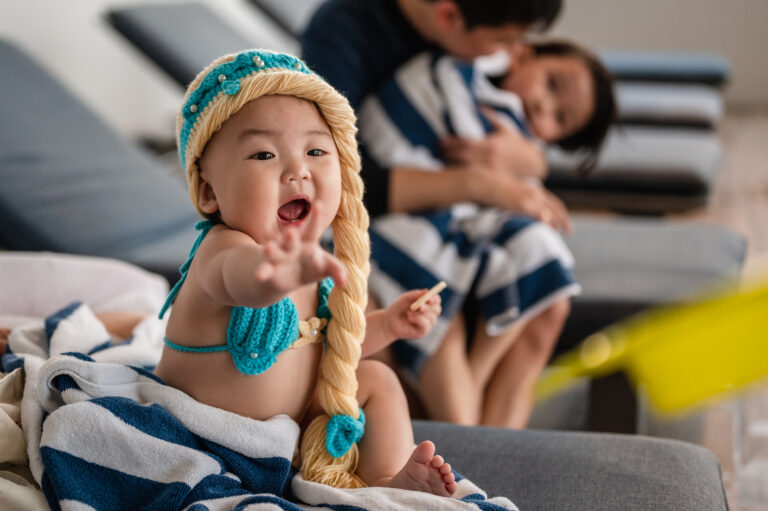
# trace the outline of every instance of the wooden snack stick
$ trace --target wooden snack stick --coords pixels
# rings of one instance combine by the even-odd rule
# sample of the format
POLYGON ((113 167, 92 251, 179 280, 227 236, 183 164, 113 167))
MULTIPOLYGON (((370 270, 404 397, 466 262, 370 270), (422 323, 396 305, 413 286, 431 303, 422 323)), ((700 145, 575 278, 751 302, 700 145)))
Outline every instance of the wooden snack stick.
POLYGON ((412 303, 409 310, 415 311, 417 310, 432 297, 440 293, 447 285, 445 281, 441 281, 434 286, 412 303))

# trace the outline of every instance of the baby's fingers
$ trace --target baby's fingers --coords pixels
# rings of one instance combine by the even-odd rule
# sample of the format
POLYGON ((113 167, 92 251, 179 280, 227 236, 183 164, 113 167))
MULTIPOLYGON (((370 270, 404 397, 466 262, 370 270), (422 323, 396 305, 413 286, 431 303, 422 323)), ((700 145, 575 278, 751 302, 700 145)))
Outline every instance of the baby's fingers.
POLYGON ((318 248, 319 249, 308 255, 307 264, 305 267, 305 280, 308 282, 320 280, 328 276, 332 277, 336 285, 343 287, 346 285, 346 270, 343 264, 334 256, 318 248))

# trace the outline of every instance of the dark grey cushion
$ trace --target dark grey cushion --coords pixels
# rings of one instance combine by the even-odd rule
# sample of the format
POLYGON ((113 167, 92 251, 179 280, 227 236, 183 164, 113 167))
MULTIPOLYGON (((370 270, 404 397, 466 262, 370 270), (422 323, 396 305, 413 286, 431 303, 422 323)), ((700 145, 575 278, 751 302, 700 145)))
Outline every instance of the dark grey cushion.
MULTIPOLYGON (((197 74, 215 59, 223 55, 254 47, 254 42, 240 36, 229 26, 206 7, 195 3, 142 5, 111 10, 108 14, 108 19, 119 32, 180 84, 185 86, 191 82, 197 74)), ((258 46, 273 47, 266 41, 258 46)))
POLYGON ((137 263, 170 277, 176 275, 178 267, 184 261, 195 236, 193 227, 198 218, 188 199, 186 185, 182 179, 171 177, 167 171, 129 142, 121 138, 27 56, 9 43, 0 41, 0 88, 3 92, 0 112, 0 245, 13 250, 44 250, 111 257, 137 263))
POLYGON ((698 84, 657 83, 651 82, 619 82, 615 85, 617 100, 619 122, 627 124, 660 125, 665 126, 670 125, 703 128, 716 128, 723 116, 724 102, 721 92, 710 86, 698 84))
POLYGON ((683 210, 705 202, 722 160, 722 147, 715 132, 688 128, 654 128, 635 126, 618 126, 610 131, 595 167, 587 177, 580 177, 575 171, 583 157, 577 153, 568 153, 553 147, 546 151, 551 171, 546 181, 547 186, 573 207, 610 208, 627 212, 658 213, 683 210))
POLYGON ((716 86, 722 85, 728 80, 730 72, 728 60, 720 54, 704 52, 611 50, 613 51, 599 51, 599 56, 618 80, 630 80, 688 83, 701 83, 716 86))
POLYGON ((574 215, 574 233, 566 239, 576 262, 574 271, 576 279, 582 286, 584 292, 573 300, 573 311, 566 324, 561 339, 561 349, 569 347, 602 327, 655 304, 671 304, 689 300, 698 293, 706 291, 717 283, 737 275, 744 261, 746 246, 744 238, 731 230, 716 226, 653 219, 625 218, 620 221, 583 215, 574 215))
POLYGON ((429 439, 435 443, 438 451, 457 471, 477 484, 491 496, 503 495, 509 498, 523 511, 547 510, 591 511, 606 510, 638 511, 655 510, 678 511, 724 511, 728 509, 718 462, 714 455, 704 448, 678 441, 654 439, 648 437, 572 432, 518 431, 488 428, 471 428, 431 422, 414 421, 414 430, 417 441, 429 439))

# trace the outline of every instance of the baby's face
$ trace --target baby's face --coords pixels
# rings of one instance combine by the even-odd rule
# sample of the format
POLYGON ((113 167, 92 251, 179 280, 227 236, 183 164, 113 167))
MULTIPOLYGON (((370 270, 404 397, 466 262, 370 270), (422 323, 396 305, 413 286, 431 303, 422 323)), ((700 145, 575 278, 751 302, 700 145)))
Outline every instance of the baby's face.
POLYGON ((218 211, 223 222, 229 227, 247 233, 258 243, 263 244, 271 240, 279 240, 288 228, 296 228, 303 239, 317 241, 336 215, 341 198, 341 174, 338 152, 329 128, 314 103, 291 96, 263 96, 246 104, 240 111, 228 119, 219 131, 211 138, 200 160, 201 177, 200 206, 207 213, 212 214, 218 211))
POLYGON ((503 88, 517 94, 522 100, 528 121, 535 136, 547 142, 554 142, 568 137, 586 126, 595 109, 594 84, 592 77, 584 62, 577 57, 565 56, 542 55, 532 56, 515 66, 502 85, 503 88))

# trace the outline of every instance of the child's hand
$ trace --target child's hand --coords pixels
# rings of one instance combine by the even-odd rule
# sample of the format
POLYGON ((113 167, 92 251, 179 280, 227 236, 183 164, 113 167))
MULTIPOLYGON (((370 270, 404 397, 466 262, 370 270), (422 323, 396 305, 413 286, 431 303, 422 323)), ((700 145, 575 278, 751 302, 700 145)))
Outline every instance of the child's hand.
POLYGON ((435 324, 441 310, 441 299, 439 294, 431 298, 415 311, 410 310, 410 306, 428 290, 414 290, 404 293, 386 309, 386 318, 385 323, 391 337, 395 339, 418 339, 428 334, 435 324))
POLYGON ((260 281, 271 284, 278 292, 286 293, 307 284, 319 281, 328 276, 334 279, 335 284, 343 287, 346 282, 346 271, 342 263, 334 256, 321 248, 317 242, 300 239, 298 233, 298 229, 289 228, 280 242, 272 241, 266 244, 265 249, 266 260, 259 265, 256 270, 256 278, 260 281))

